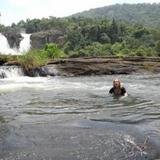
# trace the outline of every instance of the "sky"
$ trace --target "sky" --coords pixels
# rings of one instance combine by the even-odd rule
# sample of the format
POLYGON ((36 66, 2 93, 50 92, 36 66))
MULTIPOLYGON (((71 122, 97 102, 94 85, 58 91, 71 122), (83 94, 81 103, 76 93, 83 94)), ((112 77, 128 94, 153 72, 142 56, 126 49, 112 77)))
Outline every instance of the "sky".
POLYGON ((130 4, 137 3, 160 3, 160 0, 110 0, 0 0, 0 15, 1 13, 0 20, 0 24, 9 25, 19 22, 21 20, 26 20, 27 18, 31 19, 36 18, 41 18, 45 17, 46 18, 50 16, 59 17, 63 17, 71 15, 75 13, 94 8, 106 6, 119 3, 121 4, 124 3, 132 3, 130 4))

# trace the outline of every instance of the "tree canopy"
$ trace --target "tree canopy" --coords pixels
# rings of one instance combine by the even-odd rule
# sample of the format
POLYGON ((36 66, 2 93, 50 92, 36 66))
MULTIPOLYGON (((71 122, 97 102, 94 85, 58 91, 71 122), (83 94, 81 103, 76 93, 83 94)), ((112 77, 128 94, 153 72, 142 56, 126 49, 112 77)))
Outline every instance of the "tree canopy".
POLYGON ((78 16, 89 18, 98 18, 105 17, 109 19, 113 19, 126 21, 132 23, 138 23, 143 25, 147 27, 154 28, 160 27, 160 2, 159 4, 155 3, 151 4, 144 3, 142 4, 119 4, 103 7, 95 9, 93 9, 79 13, 73 15, 73 17, 80 17, 78 16))
MULTIPOLYGON (((144 8, 144 10, 148 9, 146 14, 149 15, 152 9, 152 14, 158 13, 157 14, 155 18, 157 24, 159 21, 160 16, 160 12, 157 13, 160 8, 160 4, 143 4, 131 5, 126 4, 122 5, 116 5, 93 10, 79 14, 75 16, 68 17, 64 18, 57 18, 53 17, 38 19, 27 19, 26 21, 22 20, 16 24, 14 23, 9 27, 5 27, 0 25, 0 29, 4 30, 13 29, 19 31, 24 30, 28 33, 36 33, 53 30, 61 31, 63 34, 64 41, 63 45, 58 46, 69 56, 75 57, 76 56, 93 56, 104 55, 133 56, 160 56, 160 32, 159 28, 151 27, 146 27, 152 21, 149 21, 147 25, 145 25, 138 23, 132 23, 128 22, 124 20, 120 20, 116 17, 113 16, 108 19, 104 15, 110 11, 109 14, 113 9, 112 15, 116 14, 118 16, 126 15, 127 18, 128 13, 135 19, 137 18, 137 14, 144 8), (85 14, 85 16, 81 17, 78 15, 82 15, 85 14), (100 16, 95 15, 92 13, 96 13, 100 16), (119 11, 123 11, 123 14, 121 12, 117 13, 119 11)), ((141 14, 142 18, 146 20, 145 15, 141 14)), ((130 19, 132 22, 133 19, 130 19)))

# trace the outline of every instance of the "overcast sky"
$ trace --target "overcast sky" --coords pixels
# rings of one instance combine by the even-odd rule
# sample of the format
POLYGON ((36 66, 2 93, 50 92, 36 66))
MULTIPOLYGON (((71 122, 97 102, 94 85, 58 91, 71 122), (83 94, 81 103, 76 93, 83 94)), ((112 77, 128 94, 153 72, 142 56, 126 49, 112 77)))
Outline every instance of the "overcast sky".
POLYGON ((16 23, 17 22, 23 19, 24 21, 28 18, 32 19, 33 18, 39 18, 52 16, 59 17, 68 16, 75 13, 93 8, 101 7, 113 4, 120 3, 144 3, 142 2, 149 3, 160 3, 160 0, 0 0, 0 14, 1 12, 0 23, 2 24, 9 25, 14 22, 16 23))

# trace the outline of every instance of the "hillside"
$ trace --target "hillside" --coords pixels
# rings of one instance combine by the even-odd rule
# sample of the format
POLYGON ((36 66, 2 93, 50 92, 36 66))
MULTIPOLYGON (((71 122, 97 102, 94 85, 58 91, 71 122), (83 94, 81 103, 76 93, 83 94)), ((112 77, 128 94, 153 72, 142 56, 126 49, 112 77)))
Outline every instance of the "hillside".
MULTIPOLYGON (((24 30, 31 35, 31 43, 32 49, 43 49, 44 53, 46 53, 46 45, 49 45, 47 54, 52 57, 53 56, 49 54, 55 52, 55 46, 60 48, 68 57, 76 57, 99 56, 116 56, 120 57, 131 56, 160 56, 160 31, 157 27, 160 23, 160 4, 143 4, 131 5, 127 4, 117 5, 105 7, 97 9, 91 10, 87 12, 80 13, 70 17, 60 18, 53 17, 38 19, 27 19, 26 21, 22 20, 16 24, 13 23, 10 27, 2 27, 1 32, 9 39, 13 40, 12 32, 18 33, 24 30), (140 24, 134 24, 133 22, 145 23, 145 26, 140 24), (111 21, 108 16, 107 18, 102 18, 109 13, 111 21), (121 19, 123 20, 116 20, 121 19)), ((14 34, 15 36, 18 34, 14 34)))
POLYGON ((106 17, 109 19, 113 19, 114 18, 120 20, 124 20, 128 22, 142 24, 147 27, 151 27, 156 28, 160 26, 160 3, 158 4, 150 4, 144 3, 146 4, 121 4, 123 5, 118 4, 104 7, 95 9, 93 9, 72 15, 72 16, 76 17, 80 16, 89 18, 93 18, 106 17))

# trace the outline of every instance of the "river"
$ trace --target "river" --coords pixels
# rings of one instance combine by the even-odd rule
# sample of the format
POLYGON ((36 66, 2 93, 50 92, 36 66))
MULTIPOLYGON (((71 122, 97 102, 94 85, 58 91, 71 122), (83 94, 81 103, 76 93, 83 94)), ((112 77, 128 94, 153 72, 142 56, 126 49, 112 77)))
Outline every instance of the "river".
POLYGON ((131 75, 76 77, 40 77, 32 78, 23 76, 0 79, 0 159, 3 160, 88 160, 140 160, 146 159, 150 160, 160 158, 160 80, 160 74, 153 74, 136 75, 131 75), (123 98, 114 98, 107 93, 112 86, 112 81, 115 77, 121 79, 130 96, 123 98))

